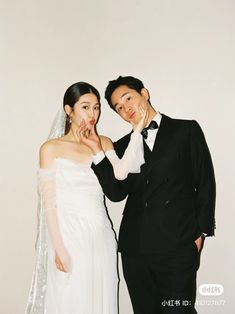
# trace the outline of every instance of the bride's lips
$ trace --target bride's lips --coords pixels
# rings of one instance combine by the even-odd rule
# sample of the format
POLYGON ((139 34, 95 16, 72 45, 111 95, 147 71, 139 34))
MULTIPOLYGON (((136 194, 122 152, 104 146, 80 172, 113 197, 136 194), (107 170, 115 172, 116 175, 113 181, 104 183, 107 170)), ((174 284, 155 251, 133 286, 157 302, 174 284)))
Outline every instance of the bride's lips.
POLYGON ((95 125, 95 120, 91 120, 90 122, 89 120, 90 125, 95 125))

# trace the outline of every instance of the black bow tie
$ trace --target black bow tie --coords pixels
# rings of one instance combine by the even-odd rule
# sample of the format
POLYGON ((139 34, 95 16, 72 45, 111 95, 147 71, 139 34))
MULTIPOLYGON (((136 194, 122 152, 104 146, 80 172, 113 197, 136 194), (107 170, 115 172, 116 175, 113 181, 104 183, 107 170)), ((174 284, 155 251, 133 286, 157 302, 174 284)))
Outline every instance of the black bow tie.
POLYGON ((148 135, 148 130, 151 129, 149 130, 157 129, 158 127, 158 126, 157 122, 153 120, 154 121, 151 121, 149 125, 142 130, 141 134, 143 135, 144 139, 147 139, 148 135))

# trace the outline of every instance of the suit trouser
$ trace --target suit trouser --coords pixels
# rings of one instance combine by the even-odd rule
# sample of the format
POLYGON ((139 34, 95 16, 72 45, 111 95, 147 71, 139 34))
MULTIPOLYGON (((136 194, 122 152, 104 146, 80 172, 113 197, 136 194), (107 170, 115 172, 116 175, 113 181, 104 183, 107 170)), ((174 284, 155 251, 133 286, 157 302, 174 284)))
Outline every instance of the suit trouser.
POLYGON ((135 314, 180 313, 188 314, 197 313, 194 307, 196 292, 196 274, 198 267, 199 257, 196 245, 193 244, 173 252, 161 254, 140 254, 132 255, 122 254, 123 275, 126 281, 133 308, 135 314))

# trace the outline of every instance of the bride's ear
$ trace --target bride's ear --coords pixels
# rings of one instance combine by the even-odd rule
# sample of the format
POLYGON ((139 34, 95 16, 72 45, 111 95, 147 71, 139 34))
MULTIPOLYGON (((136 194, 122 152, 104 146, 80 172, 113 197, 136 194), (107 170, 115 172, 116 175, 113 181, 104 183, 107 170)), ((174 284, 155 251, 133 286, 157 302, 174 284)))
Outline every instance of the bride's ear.
POLYGON ((70 116, 73 110, 72 107, 68 106, 70 105, 65 105, 64 109, 67 115, 70 116))

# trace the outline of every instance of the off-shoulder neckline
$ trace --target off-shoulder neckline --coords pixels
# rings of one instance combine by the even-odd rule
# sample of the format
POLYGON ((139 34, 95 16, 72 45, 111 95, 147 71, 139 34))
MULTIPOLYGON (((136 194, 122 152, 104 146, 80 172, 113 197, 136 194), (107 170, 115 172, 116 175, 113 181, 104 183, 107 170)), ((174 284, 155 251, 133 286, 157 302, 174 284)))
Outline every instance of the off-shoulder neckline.
POLYGON ((92 156, 88 161, 84 162, 80 162, 76 160, 66 158, 62 157, 57 157, 53 160, 56 161, 61 160, 67 162, 77 165, 85 166, 90 165, 91 165, 92 161, 92 156))
POLYGON ((62 157, 55 157, 51 166, 52 167, 44 167, 46 168, 39 167, 39 170, 46 170, 44 171, 48 170, 52 170, 55 169, 55 164, 57 161, 61 161, 66 162, 72 164, 76 166, 81 166, 88 167, 88 166, 90 167, 92 162, 92 158, 91 158, 86 162, 80 162, 76 160, 66 158, 62 157))

